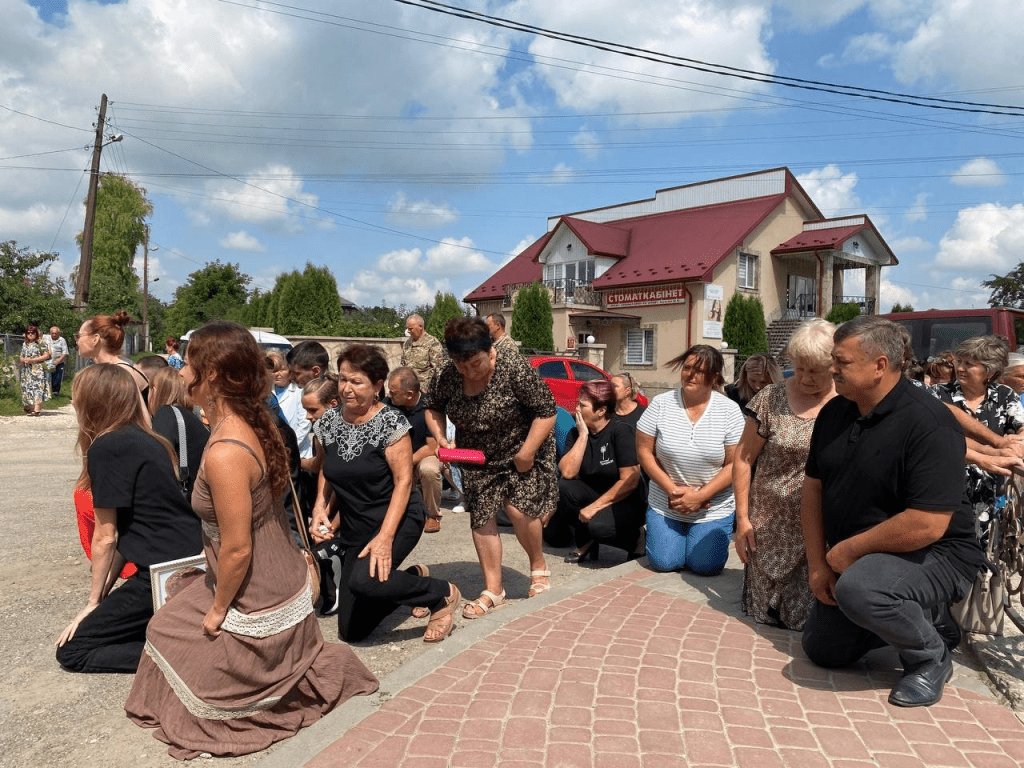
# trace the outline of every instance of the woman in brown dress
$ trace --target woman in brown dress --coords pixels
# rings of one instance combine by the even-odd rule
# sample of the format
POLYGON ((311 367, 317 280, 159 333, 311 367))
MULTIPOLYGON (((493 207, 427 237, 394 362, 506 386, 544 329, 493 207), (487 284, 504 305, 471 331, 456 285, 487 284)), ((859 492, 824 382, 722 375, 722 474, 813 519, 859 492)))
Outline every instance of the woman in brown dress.
POLYGON ((465 503, 471 514, 472 534, 486 585, 479 598, 465 605, 464 618, 477 618, 504 604, 506 595, 502 585, 502 547, 495 518, 500 508, 506 510, 519 542, 529 556, 531 585, 527 596, 532 597, 550 589, 550 577, 542 547, 543 520, 554 514, 559 498, 555 467, 555 446, 552 434, 556 413, 554 397, 529 364, 515 351, 495 350, 485 322, 478 318, 456 317, 445 328, 445 345, 449 359, 438 373, 426 397, 428 427, 441 448, 452 447, 447 439, 446 422, 449 417, 455 425, 459 448, 481 450, 486 458, 484 466, 465 464, 461 467, 465 503))
POLYGON ((202 523, 207 573, 168 600, 149 623, 145 652, 125 708, 130 718, 169 745, 169 755, 186 760, 206 752, 219 757, 253 753, 291 736, 354 695, 371 693, 379 683, 346 645, 324 643, 313 609, 308 569, 291 536, 280 500, 289 475, 287 451, 264 403, 271 385, 263 354, 248 330, 232 323, 211 322, 192 334, 182 374, 193 400, 202 405, 210 419, 211 435, 193 492, 194 508, 202 523))
POLYGON ((821 407, 836 394, 829 366, 835 325, 817 318, 801 325, 792 336, 784 353, 794 365, 794 375, 782 383, 767 386, 748 402, 746 423, 733 466, 733 480, 736 502, 736 531, 734 537, 737 553, 745 565, 742 609, 758 622, 801 630, 813 600, 809 587, 800 513, 802 483, 814 420, 821 407), (757 462, 757 473, 751 481, 753 463, 757 462))

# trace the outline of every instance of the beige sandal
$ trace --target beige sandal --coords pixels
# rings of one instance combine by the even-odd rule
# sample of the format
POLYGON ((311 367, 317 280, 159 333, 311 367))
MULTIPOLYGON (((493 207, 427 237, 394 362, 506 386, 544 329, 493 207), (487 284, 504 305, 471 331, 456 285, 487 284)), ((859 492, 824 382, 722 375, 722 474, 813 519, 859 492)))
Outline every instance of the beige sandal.
POLYGON ((451 583, 449 596, 445 600, 445 606, 430 614, 430 618, 422 640, 427 643, 437 643, 442 641, 452 633, 456 626, 454 616, 461 602, 462 597, 458 587, 451 583))
POLYGON ((551 574, 550 570, 536 570, 530 572, 531 580, 531 585, 528 593, 528 597, 534 597, 551 589, 550 578, 551 574), (537 580, 540 578, 548 578, 549 582, 541 582, 537 580))
MULTIPOLYGON (((418 619, 423 619, 430 616, 430 609, 424 606, 416 606, 411 609, 411 616, 418 619)), ((416 570, 416 575, 426 578, 430 576, 429 568, 424 564, 416 564, 410 567, 416 570)))
POLYGON ((462 614, 464 619, 474 619, 482 617, 493 610, 497 610, 506 605, 506 594, 503 589, 500 594, 496 594, 488 590, 484 589, 478 598, 468 603, 464 606, 462 614))

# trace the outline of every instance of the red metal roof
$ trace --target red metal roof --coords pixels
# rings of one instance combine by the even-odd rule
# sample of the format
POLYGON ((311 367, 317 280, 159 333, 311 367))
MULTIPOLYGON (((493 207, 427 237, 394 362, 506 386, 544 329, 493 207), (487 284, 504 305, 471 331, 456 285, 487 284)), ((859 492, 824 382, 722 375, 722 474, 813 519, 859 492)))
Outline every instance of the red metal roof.
POLYGON ((542 265, 536 260, 558 227, 566 224, 585 243, 592 254, 616 256, 623 254, 619 261, 593 282, 596 289, 684 280, 700 280, 738 247, 761 222, 782 203, 786 195, 781 194, 650 215, 601 224, 563 216, 559 224, 465 297, 464 301, 473 302, 504 296, 504 285, 524 283, 542 279, 542 265))
POLYGON ((836 247, 847 239, 868 226, 866 223, 841 227, 804 231, 781 244, 771 251, 772 255, 777 255, 814 250, 825 250, 836 247))

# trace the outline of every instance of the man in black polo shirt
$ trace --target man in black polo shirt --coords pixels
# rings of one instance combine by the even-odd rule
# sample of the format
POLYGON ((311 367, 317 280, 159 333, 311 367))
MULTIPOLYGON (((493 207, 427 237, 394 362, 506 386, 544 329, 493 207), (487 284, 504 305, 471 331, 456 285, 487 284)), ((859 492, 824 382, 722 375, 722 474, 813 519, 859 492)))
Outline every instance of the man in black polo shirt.
POLYGON ((424 532, 430 534, 441 530, 441 517, 442 467, 436 455, 437 444, 427 429, 425 418, 425 407, 418 378, 412 367, 400 367, 391 372, 388 379, 388 402, 402 412, 410 422, 412 429, 410 433, 413 451, 414 475, 418 480, 427 515, 424 532))
POLYGON ((836 331, 832 370, 838 395, 818 415, 812 437, 803 490, 802 519, 809 569, 809 582, 816 599, 804 628, 803 647, 809 658, 823 668, 851 665, 871 649, 892 644, 899 653, 905 672, 890 693, 889 702, 899 706, 928 706, 937 702, 952 673, 951 650, 959 643, 960 632, 949 616, 948 604, 965 596, 983 559, 974 530, 973 512, 964 492, 965 439, 949 410, 924 390, 913 386, 901 376, 904 344, 896 323, 868 315, 844 324, 836 331))

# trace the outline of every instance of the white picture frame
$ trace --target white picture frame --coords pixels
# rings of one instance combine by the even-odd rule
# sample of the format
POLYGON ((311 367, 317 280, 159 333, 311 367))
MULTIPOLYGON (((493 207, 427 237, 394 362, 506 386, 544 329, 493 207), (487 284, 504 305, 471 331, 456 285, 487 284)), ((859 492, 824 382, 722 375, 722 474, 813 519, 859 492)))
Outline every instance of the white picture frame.
POLYGON ((169 579, 175 574, 188 568, 198 568, 205 572, 207 568, 207 563, 205 553, 200 553, 193 556, 156 564, 150 567, 151 587, 154 613, 167 602, 167 587, 169 579))

